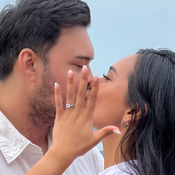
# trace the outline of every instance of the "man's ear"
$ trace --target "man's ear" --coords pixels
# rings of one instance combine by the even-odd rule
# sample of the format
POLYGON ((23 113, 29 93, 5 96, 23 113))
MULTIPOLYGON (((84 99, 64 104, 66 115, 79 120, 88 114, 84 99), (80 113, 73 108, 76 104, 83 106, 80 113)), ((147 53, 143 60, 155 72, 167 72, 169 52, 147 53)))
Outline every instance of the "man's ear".
POLYGON ((26 48, 27 49, 23 49, 20 53, 18 58, 19 66, 21 71, 27 79, 33 82, 35 82, 37 77, 36 74, 36 69, 37 65, 38 57, 34 51, 30 49, 26 48))
POLYGON ((128 108, 125 113, 123 117, 123 123, 127 123, 131 122, 133 116, 135 116, 136 121, 137 120, 140 119, 141 115, 141 109, 138 105, 137 107, 130 109, 132 108, 128 108))

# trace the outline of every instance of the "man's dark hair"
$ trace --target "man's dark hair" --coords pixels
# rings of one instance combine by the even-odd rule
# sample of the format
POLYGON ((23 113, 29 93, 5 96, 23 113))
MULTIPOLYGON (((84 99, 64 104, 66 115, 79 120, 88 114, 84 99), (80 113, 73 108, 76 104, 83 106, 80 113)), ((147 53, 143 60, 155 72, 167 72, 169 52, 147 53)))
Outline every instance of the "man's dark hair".
POLYGON ((87 4, 79 0, 21 0, 14 6, 10 5, 5 7, 2 11, 0 15, 0 80, 3 80, 12 72, 14 64, 18 57, 22 49, 27 48, 31 49, 40 56, 44 64, 48 63, 47 62, 47 53, 54 45, 61 34, 61 29, 64 28, 76 26, 82 26, 87 27, 90 23, 90 10, 87 4))

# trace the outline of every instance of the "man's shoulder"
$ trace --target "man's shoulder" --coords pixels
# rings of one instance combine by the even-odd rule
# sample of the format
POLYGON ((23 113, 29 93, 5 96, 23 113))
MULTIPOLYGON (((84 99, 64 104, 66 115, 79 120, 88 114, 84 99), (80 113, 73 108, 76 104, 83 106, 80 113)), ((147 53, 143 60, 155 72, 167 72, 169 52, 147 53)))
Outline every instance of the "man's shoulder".
POLYGON ((86 154, 94 158, 104 159, 103 158, 103 157, 99 150, 95 147, 93 148, 88 152, 86 154))
POLYGON ((104 161, 103 157, 100 152, 99 152, 97 148, 94 148, 92 149, 82 156, 79 157, 74 160, 74 161, 65 172, 63 175, 83 175, 96 175, 103 171, 104 169, 104 161))
POLYGON ((104 167, 104 159, 99 150, 95 147, 88 152, 79 158, 79 161, 83 162, 81 161, 83 161, 87 163, 89 167, 90 166, 92 167, 95 168, 96 172, 98 172, 98 173, 102 171, 103 171, 104 167))
POLYGON ((95 147, 93 148, 85 154, 84 155, 79 157, 82 161, 84 158, 85 161, 98 162, 104 162, 104 159, 102 155, 99 150, 95 147))

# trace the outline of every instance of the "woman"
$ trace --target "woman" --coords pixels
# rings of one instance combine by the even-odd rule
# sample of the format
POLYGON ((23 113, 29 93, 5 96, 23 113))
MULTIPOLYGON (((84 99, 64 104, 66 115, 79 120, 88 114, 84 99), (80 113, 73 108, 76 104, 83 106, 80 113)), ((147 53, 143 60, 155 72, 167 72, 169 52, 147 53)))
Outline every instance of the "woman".
MULTIPOLYGON (((124 175, 128 174, 149 175, 171 175, 175 174, 175 109, 175 53, 167 50, 159 50, 147 49, 145 50, 140 50, 137 54, 126 57, 113 65, 110 69, 107 75, 100 79, 100 86, 95 111, 94 108, 98 87, 98 78, 95 77, 85 110, 84 109, 84 97, 78 97, 74 108, 70 108, 63 112, 59 92, 59 86, 56 84, 56 91, 57 114, 62 117, 57 117, 54 129, 54 142, 52 147, 50 153, 45 155, 45 159, 35 166, 34 170, 46 164, 47 157, 52 164, 56 175, 59 169, 61 174, 65 169, 77 156, 81 155, 94 146, 102 138, 104 150, 105 170, 100 175, 124 175), (92 114, 94 125, 100 131, 92 131, 92 114), (63 151, 58 154, 57 148, 66 148, 67 151, 63 151), (114 133, 120 133, 121 130, 121 135, 110 134, 114 131, 114 133), (60 168, 55 167, 59 162, 60 168), (109 125, 115 125, 113 126, 105 127, 109 125), (70 122, 66 122, 69 118, 70 122), (118 128, 113 127, 118 125, 118 128), (80 137, 75 137, 76 134, 80 137), (61 161, 62 159, 67 161, 61 161), (105 132, 108 136, 106 137, 105 132)), ((74 95, 73 86, 73 78, 68 80, 68 92, 74 95)), ((85 89, 86 83, 84 74, 80 85, 80 89, 85 89)), ((74 104, 74 99, 66 103, 74 104)), ((45 173, 48 168, 45 168, 45 173)))
POLYGON ((106 170, 100 175, 113 174, 122 174, 157 175, 171 175, 175 174, 175 92, 175 53, 167 50, 158 50, 149 49, 145 50, 141 50, 135 55, 130 56, 123 59, 113 65, 106 76, 101 81, 96 107, 94 113, 94 126, 98 129, 111 124, 119 127, 122 134, 120 135, 111 135, 103 139, 105 166, 106 170))

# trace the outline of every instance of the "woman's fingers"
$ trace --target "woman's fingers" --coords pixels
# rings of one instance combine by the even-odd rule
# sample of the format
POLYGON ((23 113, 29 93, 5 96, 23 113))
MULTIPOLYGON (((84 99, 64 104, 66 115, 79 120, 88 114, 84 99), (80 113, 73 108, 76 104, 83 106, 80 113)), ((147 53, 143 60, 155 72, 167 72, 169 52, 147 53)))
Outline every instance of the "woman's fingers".
POLYGON ((69 69, 67 79, 67 89, 66 102, 66 106, 67 110, 71 111, 72 110, 74 109, 75 103, 75 97, 76 99, 75 94, 74 79, 74 74, 71 69, 70 71, 69 69))
MULTIPOLYGON (((67 150, 64 154, 68 153, 68 156, 72 156, 75 159, 77 155, 81 155, 90 150, 94 146, 102 139, 106 136, 113 133, 115 129, 115 133, 119 133, 118 129, 114 126, 109 126, 97 131, 93 131, 93 125, 92 118, 97 98, 98 91, 99 87, 99 80, 98 76, 94 76, 94 81, 92 82, 91 91, 85 108, 85 101, 87 89, 88 79, 88 72, 87 67, 83 67, 82 72, 82 76, 79 87, 78 91, 77 96, 75 107, 68 106, 64 112, 63 108, 61 94, 59 85, 55 83, 55 93, 56 113, 57 111, 56 118, 53 133, 53 145, 60 150, 67 150)), ((67 97, 66 95, 67 104, 74 105, 76 96, 74 86, 74 73, 71 71, 68 72, 67 89, 67 97)))
POLYGON ((85 117, 86 117, 91 120, 93 116, 93 114, 95 107, 98 93, 99 87, 99 78, 98 76, 94 76, 94 81, 92 83, 91 91, 89 96, 88 99, 87 104, 85 110, 85 117))
POLYGON ((95 146, 98 142, 99 142, 105 137, 111 134, 115 134, 113 133, 117 134, 121 134, 121 133, 118 127, 114 126, 107 126, 99 130, 95 131, 94 130, 95 134, 93 138, 93 142, 95 146))
POLYGON ((75 108, 78 112, 83 109, 85 101, 86 94, 87 90, 88 78, 88 70, 86 66, 84 65, 82 69, 82 74, 80 84, 78 90, 76 102, 76 108, 75 108))
POLYGON ((55 98, 56 112, 56 117, 61 116, 63 113, 63 107, 61 93, 60 87, 56 82, 54 85, 55 98))

